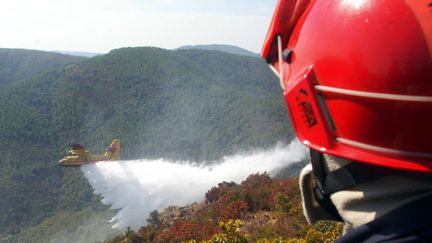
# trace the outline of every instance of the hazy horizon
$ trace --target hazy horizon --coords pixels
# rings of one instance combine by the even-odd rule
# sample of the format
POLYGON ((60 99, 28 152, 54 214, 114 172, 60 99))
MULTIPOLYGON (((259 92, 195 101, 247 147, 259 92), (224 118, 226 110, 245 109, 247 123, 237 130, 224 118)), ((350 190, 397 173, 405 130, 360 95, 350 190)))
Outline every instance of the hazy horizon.
POLYGON ((60 51, 102 53, 106 53, 113 49, 124 47, 149 46, 171 49, 186 45, 226 44, 236 46, 257 53, 261 52, 261 47, 277 0, 240 0, 236 1, 222 0, 148 0, 144 1, 128 0, 120 2, 112 0, 98 0, 92 1, 78 0, 74 1, 66 0, 42 0, 37 2, 28 0, 5 0, 0 11, 0 17, 3 37, 0 41, 0 48, 16 48, 49 51, 60 51))
MULTIPOLYGON (((43 51, 59 53, 64 54, 81 54, 84 56, 87 54, 91 56, 96 55, 101 55, 106 54, 115 49, 128 48, 128 46, 120 47, 115 48, 107 51, 108 52, 92 52, 77 50, 49 50, 33 49, 29 48, 11 47, 1 47, 0 45, 0 48, 7 49, 19 49, 28 50, 43 51)), ((211 43, 207 44, 201 44, 191 45, 187 44, 173 48, 170 48, 170 49, 157 46, 135 46, 138 47, 153 47, 165 49, 169 50, 173 50, 178 49, 182 47, 206 46, 209 45, 224 45, 237 47, 253 53, 259 54, 259 52, 255 52, 251 50, 238 46, 228 44, 218 43, 211 43)))

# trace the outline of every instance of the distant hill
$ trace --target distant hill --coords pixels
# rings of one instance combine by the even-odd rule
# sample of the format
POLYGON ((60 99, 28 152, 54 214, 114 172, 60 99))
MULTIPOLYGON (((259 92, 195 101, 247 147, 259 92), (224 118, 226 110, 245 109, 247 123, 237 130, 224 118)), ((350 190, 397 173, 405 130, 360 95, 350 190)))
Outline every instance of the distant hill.
POLYGON ((92 151, 102 151, 114 137, 122 139, 123 159, 144 158, 165 158, 169 159, 202 161, 213 160, 242 149, 273 146, 278 141, 288 142, 293 137, 278 82, 263 60, 251 57, 204 50, 191 49, 175 51, 145 47, 116 49, 105 55, 88 58, 36 51, 0 49, 0 161, 0 238, 10 242, 29 226, 35 226, 48 219, 42 227, 57 224, 51 220, 63 218, 61 213, 76 214, 76 222, 68 222, 69 227, 79 223, 83 210, 90 207, 97 212, 105 212, 106 208, 101 205, 100 198, 94 196, 90 186, 79 170, 65 170, 56 166, 56 161, 63 156, 68 144, 79 142, 92 151))
POLYGON ((34 50, 16 49, 0 49, 0 85, 14 82, 25 81, 36 77, 34 76, 40 75, 50 70, 59 68, 66 65, 79 62, 85 59, 82 57, 73 57, 57 53, 47 52, 34 50))
POLYGON ((67 55, 76 56, 86 57, 90 58, 96 56, 103 55, 103 53, 84 52, 80 52, 66 51, 54 51, 52 52, 59 53, 67 55))
POLYGON ((187 45, 177 48, 178 50, 187 49, 194 49, 207 50, 224 52, 232 54, 239 55, 255 57, 260 57, 260 55, 256 53, 247 50, 236 46, 231 45, 217 44, 213 44, 209 45, 187 45))

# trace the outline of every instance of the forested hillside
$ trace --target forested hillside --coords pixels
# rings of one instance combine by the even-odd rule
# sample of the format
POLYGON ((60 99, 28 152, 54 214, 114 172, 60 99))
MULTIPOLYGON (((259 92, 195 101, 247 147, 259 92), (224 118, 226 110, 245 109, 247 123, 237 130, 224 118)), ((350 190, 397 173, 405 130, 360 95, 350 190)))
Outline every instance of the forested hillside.
POLYGON ((55 154, 57 144, 52 121, 52 97, 54 84, 63 74, 62 68, 70 65, 74 65, 84 59, 57 54, 34 51, 0 49, 0 72, 0 151, 1 155, 0 160, 0 234, 8 233, 13 234, 18 233, 22 226, 36 224, 46 217, 53 215, 60 206, 61 187, 63 183, 62 172, 53 162, 59 154, 55 154))
POLYGON ((289 125, 276 80, 263 61, 257 58, 246 57, 216 52, 197 50, 186 50, 170 51, 154 48, 126 48, 113 51, 106 55, 90 59, 71 69, 64 78, 56 87, 54 98, 56 107, 54 107, 55 119, 58 119, 60 140, 65 144, 76 141, 83 141, 90 149, 102 150, 113 137, 119 137, 124 143, 123 158, 138 158, 161 157, 177 160, 182 159, 204 160, 215 159, 243 148, 272 146, 278 141, 289 141, 289 125))
POLYGON ((32 50, 16 49, 0 49, 0 84, 7 84, 13 82, 26 81, 30 79, 34 79, 37 75, 42 75, 50 70, 59 68, 66 65, 84 60, 82 57, 74 57, 55 53, 32 50))
MULTIPOLYGON (((126 159, 139 158, 160 158, 191 160, 202 162, 216 159, 239 150, 254 147, 269 147, 280 141, 288 142, 291 138, 290 129, 277 81, 262 59, 202 50, 181 50, 171 51, 155 48, 122 48, 104 55, 88 59, 44 52, 0 49, 0 154, 0 241, 13 242, 20 233, 32 234, 24 228, 37 225, 47 219, 58 220, 60 224, 70 219, 61 216, 67 212, 71 220, 86 211, 106 213, 106 208, 101 206, 100 199, 94 196, 89 185, 79 170, 60 168, 54 163, 62 157, 69 143, 79 142, 92 151, 102 151, 110 142, 112 138, 121 138, 123 146, 122 158, 126 159)), ((57 224, 46 220, 43 227, 57 224)))

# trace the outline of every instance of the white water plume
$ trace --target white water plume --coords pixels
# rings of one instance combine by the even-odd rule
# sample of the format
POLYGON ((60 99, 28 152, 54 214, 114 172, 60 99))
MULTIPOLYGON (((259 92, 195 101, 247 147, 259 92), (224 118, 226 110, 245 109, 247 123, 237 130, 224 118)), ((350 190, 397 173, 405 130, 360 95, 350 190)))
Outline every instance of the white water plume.
POLYGON ((305 159, 306 153, 305 147, 296 140, 288 145, 278 145, 270 150, 245 153, 224 157, 220 162, 209 165, 200 165, 190 162, 175 162, 162 159, 154 160, 139 160, 108 162, 100 162, 93 164, 87 164, 80 168, 94 189, 95 194, 101 194, 103 204, 110 205, 114 209, 118 209, 118 213, 113 219, 115 228, 123 229, 130 225, 134 230, 145 224, 150 212, 154 210, 160 210, 170 205, 183 206, 195 202, 203 200, 206 192, 214 186, 223 181, 232 181, 238 183, 246 179, 249 174, 268 172, 272 176, 285 167, 305 159))

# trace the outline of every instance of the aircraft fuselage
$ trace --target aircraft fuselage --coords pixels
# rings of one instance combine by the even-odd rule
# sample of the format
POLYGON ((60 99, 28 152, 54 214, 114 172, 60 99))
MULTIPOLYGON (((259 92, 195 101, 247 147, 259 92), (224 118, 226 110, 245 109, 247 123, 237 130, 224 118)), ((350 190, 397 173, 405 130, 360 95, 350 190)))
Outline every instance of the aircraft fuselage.
POLYGON ((81 166, 85 164, 91 163, 95 163, 101 161, 107 161, 110 159, 104 156, 90 156, 86 158, 85 158, 78 156, 66 156, 66 157, 60 160, 57 164, 61 166, 68 167, 77 167, 81 166))

